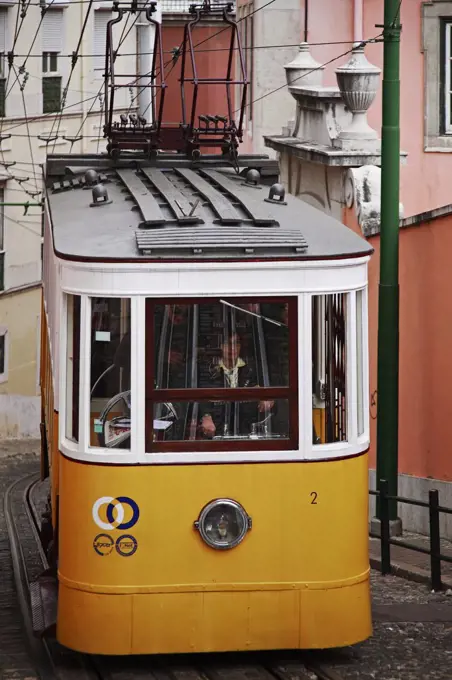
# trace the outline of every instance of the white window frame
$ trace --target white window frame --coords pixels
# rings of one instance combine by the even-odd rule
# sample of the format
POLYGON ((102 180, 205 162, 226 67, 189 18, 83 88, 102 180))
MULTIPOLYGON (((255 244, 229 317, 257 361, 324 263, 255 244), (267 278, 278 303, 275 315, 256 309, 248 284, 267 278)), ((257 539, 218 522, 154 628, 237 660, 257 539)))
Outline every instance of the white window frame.
POLYGON ((447 70, 451 68, 451 64, 446 64, 446 54, 451 48, 446 45, 447 49, 443 48, 449 29, 448 25, 452 20, 452 0, 433 0, 422 3, 422 48, 424 55, 424 152, 452 152, 452 122, 447 126, 446 121, 451 119, 450 103, 445 95, 447 79, 447 70), (441 83, 441 74, 444 74, 444 83, 441 83))
POLYGON ((444 97, 444 130, 445 134, 452 134, 452 121, 451 117, 452 113, 450 101, 452 93, 451 83, 452 67, 452 55, 451 51, 452 29, 452 22, 447 22, 444 26, 444 62, 443 66, 444 72, 444 89, 443 93, 444 97))
POLYGON ((95 8, 93 26, 93 55, 98 55, 93 57, 92 62, 92 67, 96 78, 102 79, 102 75, 105 68, 105 53, 107 41, 106 30, 108 21, 114 18, 116 15, 112 10, 112 3, 105 2, 95 8), (105 38, 103 48, 103 53, 97 50, 97 42, 96 20, 97 18, 105 20, 105 26, 103 27, 105 31, 105 38))
POLYGON ((101 297, 130 298, 131 320, 131 451, 124 451, 90 446, 89 418, 90 396, 91 299, 91 294, 81 294, 80 378, 79 403, 79 433, 78 442, 71 441, 65 437, 66 407, 66 385, 67 312, 66 295, 71 294, 80 295, 80 290, 65 291, 62 303, 60 358, 60 403, 59 434, 60 448, 64 454, 77 460, 113 464, 171 464, 247 462, 267 462, 331 460, 345 458, 363 453, 369 448, 369 434, 370 428, 368 400, 369 385, 368 366, 369 361, 367 323, 363 323, 362 333, 363 349, 364 432, 358 437, 356 335, 356 294, 358 290, 365 290, 362 298, 364 321, 367 317, 367 288, 358 287, 351 289, 318 290, 311 292, 289 293, 298 295, 298 328, 310 328, 312 321, 312 296, 342 293, 347 294, 347 367, 347 441, 324 444, 314 444, 312 440, 312 333, 298 333, 299 441, 298 450, 270 451, 257 452, 253 451, 207 452, 145 453, 145 383, 143 369, 145 362, 145 300, 150 295, 116 294, 100 294, 101 297))
MULTIPOLYGON (((5 210, 4 205, 0 205, 0 252, 5 252, 5 210)), ((5 186, 0 183, 0 204, 5 202, 5 186)))
POLYGON ((4 368, 3 372, 0 372, 0 384, 8 381, 8 375, 9 353, 9 336, 7 327, 3 326, 0 326, 0 335, 4 340, 4 368))

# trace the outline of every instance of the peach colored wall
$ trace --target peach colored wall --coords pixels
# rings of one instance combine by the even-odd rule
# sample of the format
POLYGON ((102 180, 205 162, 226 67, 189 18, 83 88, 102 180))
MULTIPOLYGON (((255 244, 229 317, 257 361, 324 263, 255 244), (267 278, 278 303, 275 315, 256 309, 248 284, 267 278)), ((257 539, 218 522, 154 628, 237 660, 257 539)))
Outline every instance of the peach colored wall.
MULTIPOLYGON (((401 21, 403 28, 401 43, 401 148, 408 153, 407 164, 401 167, 401 197, 407 217, 451 203, 450 172, 452 158, 450 153, 427 153, 423 152, 424 140, 424 59, 421 50, 421 0, 409 0, 401 5, 401 21)), ((309 42, 351 41, 353 37, 353 0, 309 0, 309 42)), ((364 25, 363 34, 366 39, 376 36, 381 30, 375 26, 383 23, 383 0, 364 0, 364 25)), ((312 46, 312 53, 318 62, 324 63, 346 51, 351 45, 336 44, 325 46, 312 46)), ((380 134, 381 130, 381 87, 369 113, 369 122, 380 134)), ((366 55, 372 63, 382 68, 383 56, 383 44, 379 43, 366 47, 366 55)), ((336 84, 334 69, 347 61, 348 57, 344 56, 326 68, 325 83, 331 85, 336 84)), ((304 12, 304 0, 300 0, 300 11, 304 12)))
MULTIPOLYGON (((450 427, 452 407, 452 362, 450 356, 452 345, 452 318, 450 314, 447 294, 450 271, 450 254, 452 250, 452 214, 417 226, 402 228, 400 232, 400 352, 399 383, 400 387, 399 430, 399 472, 412 475, 452 481, 452 460, 447 443, 450 438, 450 427)), ((369 330, 370 352, 370 395, 377 389, 377 339, 379 260, 380 237, 369 239, 375 251, 369 266, 369 330)), ((371 408, 371 453, 370 466, 375 468, 376 432, 376 407, 371 408)), ((344 222, 354 230, 358 230, 355 215, 347 209, 344 213, 344 222)))
MULTIPOLYGON (((202 24, 195 27, 192 32, 194 45, 206 41, 195 50, 196 66, 199 78, 214 77, 226 78, 230 32, 229 28, 220 33, 225 28, 225 24, 209 25, 202 24)), ((183 38, 183 25, 167 24, 162 29, 165 69, 165 75, 167 86, 163 119, 165 123, 179 123, 181 119, 181 92, 180 88, 181 58, 172 68, 170 50, 181 45, 183 38)), ((224 85, 200 85, 198 91, 197 111, 195 123, 198 123, 197 116, 201 114, 213 114, 227 115, 226 89, 224 85)), ((187 116, 190 117, 193 89, 192 85, 187 85, 186 94, 187 116)), ((187 51, 186 77, 192 77, 191 61, 187 51)))

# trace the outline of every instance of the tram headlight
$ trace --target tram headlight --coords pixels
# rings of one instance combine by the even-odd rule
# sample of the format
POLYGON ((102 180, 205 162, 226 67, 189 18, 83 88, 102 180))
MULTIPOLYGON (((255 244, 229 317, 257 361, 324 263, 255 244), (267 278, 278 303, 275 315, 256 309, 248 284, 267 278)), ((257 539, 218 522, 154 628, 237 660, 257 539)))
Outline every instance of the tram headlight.
POLYGON ((194 524, 206 544, 215 549, 230 549, 238 545, 244 538, 251 526, 251 519, 247 514, 243 507, 236 501, 222 498, 212 501, 203 508, 198 519, 194 524))

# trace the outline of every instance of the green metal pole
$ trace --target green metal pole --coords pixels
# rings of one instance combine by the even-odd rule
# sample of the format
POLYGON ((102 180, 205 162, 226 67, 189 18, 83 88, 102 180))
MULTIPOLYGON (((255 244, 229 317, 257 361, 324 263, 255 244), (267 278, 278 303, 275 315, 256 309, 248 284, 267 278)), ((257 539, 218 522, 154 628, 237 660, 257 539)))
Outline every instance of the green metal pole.
MULTIPOLYGON (((378 335, 377 468, 377 485, 380 479, 387 479, 389 495, 397 495, 398 483, 398 438, 399 374, 399 188, 400 166, 400 38, 400 0, 385 0, 383 34, 384 40, 383 96, 381 171, 380 273, 379 294, 378 335)), ((389 507, 390 520, 397 519, 397 502, 391 501, 389 507)))

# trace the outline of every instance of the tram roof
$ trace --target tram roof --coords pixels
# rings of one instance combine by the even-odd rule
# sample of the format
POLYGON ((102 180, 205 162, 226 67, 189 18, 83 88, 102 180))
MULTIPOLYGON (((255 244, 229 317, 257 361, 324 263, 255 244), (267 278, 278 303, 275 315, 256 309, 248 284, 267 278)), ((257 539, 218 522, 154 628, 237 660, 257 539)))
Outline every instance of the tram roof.
MULTIPOLYGON (((368 255, 373 251, 367 241, 336 220, 298 198, 286 193, 281 203, 269 200, 269 187, 260 182, 259 187, 247 185, 244 177, 236 174, 229 164, 217 158, 196 163, 168 155, 155 161, 126 159, 114 162, 103 155, 93 156, 49 156, 46 165, 47 204, 50 212, 56 253, 66 259, 111 261, 229 259, 281 258, 286 259, 324 259, 368 255), (88 185, 85 174, 89 169, 97 172, 97 189, 88 185), (96 203, 95 192, 101 200, 96 203)), ((244 168, 259 168, 264 176, 269 158, 252 156, 239 159, 244 168)))

